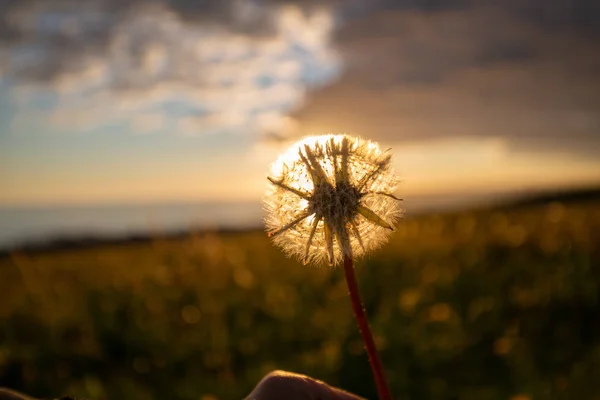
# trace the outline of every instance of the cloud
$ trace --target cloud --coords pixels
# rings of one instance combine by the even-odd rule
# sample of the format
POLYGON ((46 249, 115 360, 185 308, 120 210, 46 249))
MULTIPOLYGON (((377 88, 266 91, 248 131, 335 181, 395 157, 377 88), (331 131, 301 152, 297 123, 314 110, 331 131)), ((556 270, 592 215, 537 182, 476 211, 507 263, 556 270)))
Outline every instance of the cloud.
POLYGON ((355 133, 385 141, 442 139, 446 137, 502 138, 516 151, 544 150, 591 153, 599 148, 600 109, 600 54, 595 50, 600 24, 600 10, 587 0, 527 1, 458 0, 412 1, 381 0, 319 1, 258 0, 141 2, 132 0, 44 1, 22 1, 2 5, 0 26, 0 61, 0 79, 10 83, 14 107, 13 130, 22 130, 38 120, 55 130, 79 132, 118 126, 138 132, 170 131, 187 135, 232 131, 261 132, 266 140, 283 140, 300 135, 327 131, 355 133))
POLYGON ((337 36, 336 45, 343 56, 345 72, 339 80, 310 94, 303 109, 294 114, 302 127, 302 133, 325 131, 339 131, 358 134, 384 141, 436 140, 449 137, 504 138, 513 151, 544 151, 575 153, 590 157, 600 150, 600 79, 600 54, 589 26, 577 19, 578 14, 561 1, 567 11, 565 16, 552 9, 542 18, 530 13, 538 8, 535 1, 518 4, 512 2, 492 3, 430 10, 389 7, 384 11, 374 11, 369 16, 350 21, 341 28, 337 36), (548 25, 554 17, 557 25, 548 25))
POLYGON ((334 11, 328 6, 302 7, 291 4, 263 4, 255 1, 146 3, 132 2, 116 5, 117 11, 112 10, 112 3, 98 0, 85 2, 32 2, 11 10, 8 24, 24 38, 10 43, 2 49, 9 54, 1 68, 12 87, 11 94, 17 112, 12 121, 12 130, 22 130, 31 125, 32 115, 42 124, 49 123, 55 131, 78 132, 118 126, 141 133, 164 129, 189 135, 234 130, 238 132, 255 133, 265 128, 279 130, 290 124, 285 115, 302 106, 306 91, 334 80, 341 70, 340 60, 330 44, 335 25, 334 11))

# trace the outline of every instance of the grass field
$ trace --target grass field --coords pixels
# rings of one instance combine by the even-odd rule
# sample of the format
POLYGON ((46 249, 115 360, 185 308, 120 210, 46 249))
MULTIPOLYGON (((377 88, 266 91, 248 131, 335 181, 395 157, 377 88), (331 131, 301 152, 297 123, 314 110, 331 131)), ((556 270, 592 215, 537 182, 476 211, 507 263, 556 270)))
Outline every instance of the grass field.
MULTIPOLYGON (((98 245, 89 248, 40 252, 13 252, 0 260, 0 383, 41 397, 66 394, 94 399, 239 399, 248 393, 264 373, 277 368, 308 374, 372 399, 376 398, 368 364, 352 315, 342 270, 301 266, 299 262, 286 259, 261 232, 219 234, 198 233, 182 239, 156 238, 145 243, 98 245)), ((417 217, 403 220, 387 246, 357 264, 358 279, 395 397, 405 399, 512 400, 541 399, 600 399, 600 200, 556 202, 503 209, 417 217)))

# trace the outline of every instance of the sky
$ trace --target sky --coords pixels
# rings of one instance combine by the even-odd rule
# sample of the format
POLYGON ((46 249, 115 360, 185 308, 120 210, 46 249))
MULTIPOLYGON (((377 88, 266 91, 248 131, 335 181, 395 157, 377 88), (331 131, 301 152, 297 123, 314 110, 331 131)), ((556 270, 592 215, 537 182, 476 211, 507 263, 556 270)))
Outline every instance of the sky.
POLYGON ((327 1, 241 0, 149 0, 10 0, 0 2, 0 205, 58 205, 185 201, 250 201, 259 199, 265 189, 267 169, 281 151, 303 135, 344 133, 378 141, 393 151, 395 167, 402 180, 398 193, 404 197, 427 195, 468 195, 600 184, 600 6, 591 0, 472 0, 331 0, 327 1))

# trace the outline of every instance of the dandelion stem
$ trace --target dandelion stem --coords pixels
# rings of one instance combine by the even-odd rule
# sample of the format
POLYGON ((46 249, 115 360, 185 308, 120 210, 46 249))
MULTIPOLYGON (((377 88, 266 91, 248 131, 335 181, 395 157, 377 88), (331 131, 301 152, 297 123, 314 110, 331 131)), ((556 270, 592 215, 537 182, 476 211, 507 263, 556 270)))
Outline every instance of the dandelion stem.
POLYGON ((353 261, 351 257, 344 255, 344 267, 346 280, 349 290, 350 298, 357 323, 365 345, 380 400, 393 400, 393 398, 384 373, 382 364, 377 351, 361 299, 354 271, 353 261))

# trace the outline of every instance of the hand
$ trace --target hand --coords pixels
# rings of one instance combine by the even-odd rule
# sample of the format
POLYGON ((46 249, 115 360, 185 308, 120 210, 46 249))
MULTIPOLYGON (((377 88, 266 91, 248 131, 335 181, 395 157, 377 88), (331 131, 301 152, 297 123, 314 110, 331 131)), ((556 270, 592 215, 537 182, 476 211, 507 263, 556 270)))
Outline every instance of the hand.
MULTIPOLYGON (((41 400, 26 395, 10 389, 0 387, 0 400, 41 400)), ((73 400, 72 398, 68 397, 63 397, 61 398, 57 400, 73 400)))
POLYGON ((0 388, 0 400, 37 400, 35 399, 30 397, 12 390, 4 388, 0 388))
MULTIPOLYGON (((258 384, 246 400, 365 400, 357 396, 332 387, 322 382, 303 375, 281 371, 273 371, 265 376, 258 384)), ((0 388, 0 400, 38 400, 28 396, 9 389, 0 388)))
POLYGON ((258 384, 246 400, 364 400, 358 396, 330 386, 322 382, 303 375, 282 371, 273 371, 265 376, 258 384))

